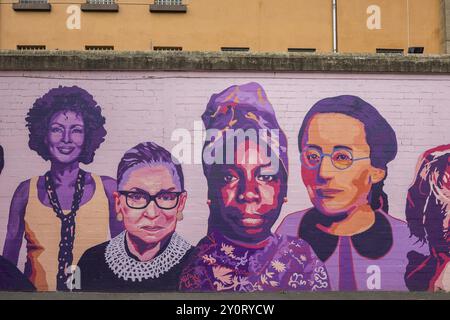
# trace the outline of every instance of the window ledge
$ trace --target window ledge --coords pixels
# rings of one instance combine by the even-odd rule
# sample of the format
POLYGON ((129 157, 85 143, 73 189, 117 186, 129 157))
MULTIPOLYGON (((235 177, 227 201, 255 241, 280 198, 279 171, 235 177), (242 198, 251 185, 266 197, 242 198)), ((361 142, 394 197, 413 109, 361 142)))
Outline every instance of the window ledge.
POLYGON ((119 5, 117 4, 97 4, 85 3, 81 5, 81 9, 83 12, 87 11, 96 12, 118 12, 119 10, 119 5))
POLYGON ((14 11, 51 11, 51 4, 47 3, 22 3, 18 2, 20 3, 13 3, 13 7, 12 5, 14 11))
POLYGON ((165 5, 151 4, 150 7, 150 12, 165 13, 186 13, 187 11, 187 6, 185 5, 165 5))

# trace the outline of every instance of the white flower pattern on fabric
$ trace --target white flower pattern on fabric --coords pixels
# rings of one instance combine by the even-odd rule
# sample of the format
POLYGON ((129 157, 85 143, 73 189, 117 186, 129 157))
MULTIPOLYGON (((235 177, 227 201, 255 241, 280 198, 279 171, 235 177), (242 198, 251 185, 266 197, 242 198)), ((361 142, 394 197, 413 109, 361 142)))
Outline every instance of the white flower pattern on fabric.
POLYGON ((116 276, 125 280, 137 281, 141 282, 142 280, 151 278, 154 279, 169 271, 173 266, 177 265, 189 249, 191 249, 191 245, 175 232, 173 234, 168 245, 164 251, 152 260, 144 262, 138 261, 130 257, 127 253, 125 246, 125 239, 126 231, 124 231, 111 240, 107 246, 105 252, 105 257, 107 265, 116 276))

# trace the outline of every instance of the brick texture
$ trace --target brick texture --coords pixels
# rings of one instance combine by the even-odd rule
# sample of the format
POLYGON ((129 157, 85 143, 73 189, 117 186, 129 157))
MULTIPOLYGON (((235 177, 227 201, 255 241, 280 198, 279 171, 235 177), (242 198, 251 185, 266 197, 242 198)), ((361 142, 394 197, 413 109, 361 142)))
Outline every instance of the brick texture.
MULTIPOLYGON (((25 126, 25 115, 35 100, 53 87, 77 85, 89 91, 100 106, 106 119, 107 137, 97 152, 94 162, 85 169, 97 174, 115 177, 118 162, 125 151, 140 142, 153 141, 170 149, 178 142, 171 140, 171 133, 178 128, 184 128, 193 133, 195 121, 199 121, 210 96, 232 85, 255 81, 262 85, 274 107, 281 126, 285 131, 289 140, 290 172, 288 202, 284 207, 279 222, 286 214, 310 207, 310 202, 300 177, 300 168, 296 137, 302 120, 308 109, 318 100, 326 97, 347 94, 357 95, 374 105, 396 130, 399 146, 398 156, 390 165, 385 189, 390 197, 390 214, 403 220, 407 189, 413 178, 415 166, 420 153, 434 146, 450 143, 450 75, 340 74, 301 73, 151 72, 11 72, 0 72, 0 142, 5 150, 5 167, 1 177, 0 200, 0 242, 3 246, 10 202, 13 192, 20 182, 34 176, 43 174, 50 166, 28 147, 28 132, 25 126)), ((206 181, 203 175, 201 164, 184 165, 186 185, 189 197, 185 211, 185 219, 178 226, 179 233, 194 244, 206 233, 208 210, 206 202, 206 181)), ((21 264, 25 260, 22 253, 21 264)))

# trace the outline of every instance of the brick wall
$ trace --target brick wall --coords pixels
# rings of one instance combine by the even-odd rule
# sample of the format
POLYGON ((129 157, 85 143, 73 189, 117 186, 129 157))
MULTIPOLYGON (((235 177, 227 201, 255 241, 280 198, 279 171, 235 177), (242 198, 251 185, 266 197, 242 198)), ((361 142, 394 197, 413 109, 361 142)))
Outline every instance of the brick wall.
MULTIPOLYGON (((13 192, 20 182, 46 171, 50 165, 27 147, 28 135, 24 119, 28 110, 35 100, 53 87, 77 85, 89 91, 101 107, 106 120, 107 136, 97 153, 94 162, 86 169, 95 173, 114 177, 121 155, 132 146, 142 141, 154 141, 170 149, 177 143, 170 139, 174 129, 185 128, 193 132, 194 122, 199 120, 211 95, 220 91, 231 85, 255 81, 262 85, 274 107, 281 126, 288 136, 290 162, 289 201, 283 208, 282 216, 310 206, 310 202, 300 178, 300 167, 296 139, 299 127, 306 112, 314 103, 322 98, 344 94, 356 95, 373 104, 395 129, 399 144, 399 156, 389 165, 389 175, 385 188, 390 197, 391 215, 404 220, 406 192, 413 178, 415 166, 420 153, 430 148, 450 141, 448 126, 450 119, 450 76, 419 75, 327 74, 303 73, 280 74, 266 73, 126 72, 117 73, 111 72, 1 72, 0 77, 0 138, 5 150, 5 168, 1 177, 0 202, 0 243, 4 240, 10 202, 13 192)), ((194 244, 206 233, 208 210, 206 203, 206 182, 200 164, 184 165, 186 185, 189 194, 184 221, 178 225, 179 232, 194 244)))
MULTIPOLYGON (((28 148, 28 131, 26 127, 25 116, 36 99, 55 87, 76 85, 88 91, 100 106, 106 121, 107 138, 98 150, 93 163, 82 168, 97 174, 115 177, 118 163, 124 152, 140 142, 153 141, 171 150, 178 142, 171 139, 176 129, 187 129, 193 138, 192 157, 203 145, 194 143, 194 128, 201 120, 201 116, 212 94, 220 92, 229 86, 257 82, 264 88, 274 108, 281 127, 287 135, 289 148, 289 166, 288 201, 283 207, 281 215, 272 229, 275 230, 287 214, 312 207, 301 177, 297 140, 298 130, 307 111, 320 99, 340 95, 356 95, 373 105, 392 126, 398 138, 398 155, 388 166, 388 175, 384 190, 389 196, 390 215, 404 221, 407 190, 414 178, 417 161, 421 153, 433 147, 450 143, 450 99, 450 56, 407 56, 275 55, 230 54, 226 55, 202 53, 135 54, 25 53, 0 53, 0 143, 5 151, 5 167, 0 178, 0 245, 4 243, 10 203, 14 191, 21 181, 46 173, 50 164, 28 148)), ((206 233, 209 214, 206 183, 201 164, 183 164, 188 199, 183 220, 176 229, 186 240, 195 245, 206 233)), ((19 268, 23 270, 26 250, 24 241, 19 260, 19 268)), ((393 276, 397 279, 403 279, 403 268, 393 276)), ((391 267, 400 266, 400 260, 391 260, 391 267)), ((336 266, 334 262, 329 266, 331 271, 336 266)), ((366 273, 365 269, 354 272, 366 273)))

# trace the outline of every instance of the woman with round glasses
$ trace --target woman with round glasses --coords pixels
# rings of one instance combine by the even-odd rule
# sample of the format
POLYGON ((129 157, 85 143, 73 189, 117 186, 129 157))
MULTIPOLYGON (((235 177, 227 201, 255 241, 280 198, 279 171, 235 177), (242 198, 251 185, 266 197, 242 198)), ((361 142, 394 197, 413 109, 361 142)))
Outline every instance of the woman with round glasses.
POLYGON ((321 100, 312 107, 305 117, 299 132, 298 140, 301 162, 301 175, 314 208, 294 213, 286 217, 277 230, 279 234, 295 235, 307 241, 313 248, 318 257, 324 262, 329 273, 332 289, 343 291, 366 290, 407 290, 403 277, 407 262, 406 256, 415 240, 409 238, 409 233, 405 223, 395 219, 389 215, 388 197, 383 188, 388 169, 387 164, 395 158, 397 151, 397 142, 394 130, 373 106, 356 96, 339 96, 321 100))
POLYGON ((115 203, 118 220, 123 221, 126 230, 109 241, 87 250, 82 257, 78 265, 81 278, 81 290, 86 291, 138 292, 149 291, 173 291, 178 289, 179 276, 192 248, 182 237, 175 232, 177 222, 182 220, 182 214, 188 194, 184 190, 184 179, 181 165, 175 163, 168 151, 152 142, 147 142, 138 145, 126 152, 119 164, 117 175, 118 190, 115 194, 115 203))

